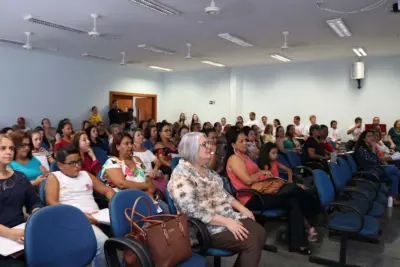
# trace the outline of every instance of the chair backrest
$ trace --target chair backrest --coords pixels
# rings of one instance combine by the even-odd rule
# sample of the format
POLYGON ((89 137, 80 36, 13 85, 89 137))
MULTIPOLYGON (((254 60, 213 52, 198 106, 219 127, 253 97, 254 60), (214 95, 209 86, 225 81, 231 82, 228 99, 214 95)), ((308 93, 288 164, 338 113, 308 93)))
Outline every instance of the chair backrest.
POLYGON ((292 168, 292 166, 288 161, 284 155, 280 153, 278 153, 278 161, 280 164, 285 166, 289 168, 292 168))
POLYGON ((55 162, 51 163, 50 168, 50 172, 60 171, 58 170, 60 170, 57 164, 57 161, 53 161, 55 162))
POLYGON ((346 187, 347 183, 347 181, 345 175, 343 175, 343 165, 342 168, 336 163, 330 162, 329 164, 331 175, 334 185, 335 188, 337 192, 341 192, 346 187))
POLYGON ((347 155, 346 160, 347 158, 347 162, 351 170, 352 175, 353 174, 357 172, 357 166, 355 161, 352 155, 347 155))
POLYGON ((285 154, 286 154, 292 169, 293 169, 298 166, 300 166, 302 165, 301 160, 301 158, 296 152, 292 151, 286 151, 285 154))
POLYGON ((316 186, 320 201, 322 205, 335 200, 335 193, 333 185, 331 180, 328 174, 322 170, 316 169, 317 170, 313 170, 314 178, 314 182, 316 186))
POLYGON ((92 148, 93 152, 96 157, 97 161, 98 159, 101 165, 102 165, 106 162, 108 158, 107 151, 106 151, 102 148, 98 146, 92 146, 92 148))
POLYGON ((221 177, 223 180, 224 189, 230 194, 233 196, 235 195, 235 191, 236 191, 233 185, 228 177, 225 177, 221 176, 221 177))
POLYGON ((170 195, 167 189, 167 187, 165 191, 165 195, 169 208, 169 210, 171 214, 177 214, 177 210, 173 201, 173 200, 170 195))
POLYGON ((172 158, 171 161, 171 170, 173 171, 179 163, 179 159, 180 161, 181 157, 174 157, 176 158, 172 158))
POLYGON ((43 180, 39 187, 39 196, 43 204, 43 205, 47 205, 46 204, 45 189, 47 180, 43 180))
MULTIPOLYGON (((111 227, 115 237, 120 237, 125 235, 130 232, 130 225, 128 221, 125 216, 125 209, 132 208, 134 203, 139 196, 144 196, 150 203, 150 215, 158 215, 157 210, 151 198, 144 192, 139 190, 132 189, 128 189, 117 192, 113 197, 110 202, 110 209, 111 227)), ((137 206, 136 211, 144 215, 145 216, 149 216, 146 203, 141 200, 137 206)), ((134 216, 134 220, 138 220, 140 218, 138 216, 134 216)))
POLYGON ((96 255, 97 245, 95 234, 89 221, 85 215, 78 209, 72 206, 66 205, 56 205, 42 208, 31 215, 25 227, 25 253, 27 265, 31 267, 72 267, 83 267, 88 265, 96 255))
POLYGON ((343 178, 346 180, 346 184, 347 184, 351 181, 353 174, 352 176, 352 172, 348 163, 344 158, 340 157, 337 160, 339 166, 341 170, 342 175, 346 176, 343 178))

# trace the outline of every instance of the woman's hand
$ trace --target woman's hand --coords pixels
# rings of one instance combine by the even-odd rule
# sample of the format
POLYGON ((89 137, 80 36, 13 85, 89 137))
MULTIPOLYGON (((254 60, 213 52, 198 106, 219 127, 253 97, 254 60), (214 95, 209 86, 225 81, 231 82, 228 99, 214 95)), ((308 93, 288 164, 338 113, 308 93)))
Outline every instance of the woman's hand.
POLYGON ((390 147, 391 149, 395 149, 396 147, 397 146, 393 143, 391 143, 390 147))
POLYGON ((247 236, 251 233, 240 223, 230 218, 227 220, 229 220, 227 224, 226 225, 227 229, 233 234, 236 240, 237 240, 243 241, 249 237, 247 236))
POLYGON ((85 213, 85 214, 89 220, 91 224, 98 224, 99 223, 91 214, 87 213, 85 213))
POLYGON ((22 229, 10 229, 7 235, 7 238, 21 244, 24 244, 24 230, 22 229))
POLYGON ((57 133, 55 136, 56 142, 56 144, 60 143, 62 139, 60 134, 57 133))
POLYGON ((249 218, 253 220, 255 220, 254 214, 248 209, 245 207, 243 207, 243 209, 241 211, 242 214, 249 218))
POLYGON ((37 179, 31 182, 33 186, 39 186, 47 177, 47 175, 43 175, 39 176, 36 178, 37 179))

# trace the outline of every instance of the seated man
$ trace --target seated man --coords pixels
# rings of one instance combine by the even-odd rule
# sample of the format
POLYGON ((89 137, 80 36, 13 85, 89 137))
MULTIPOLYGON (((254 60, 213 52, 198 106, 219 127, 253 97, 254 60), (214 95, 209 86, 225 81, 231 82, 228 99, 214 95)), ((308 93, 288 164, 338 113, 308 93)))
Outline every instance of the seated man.
POLYGON ((104 242, 109 238, 95 225, 99 222, 90 214, 99 210, 99 208, 93 197, 93 190, 100 194, 105 196, 109 201, 115 193, 113 189, 104 185, 101 181, 91 174, 85 171, 81 171, 82 160, 79 152, 73 145, 69 145, 60 148, 56 154, 56 158, 60 171, 54 172, 49 175, 46 185, 46 200, 49 205, 53 205, 62 204, 74 206, 84 212, 91 224, 95 234, 97 242, 97 252, 92 264, 93 267, 101 267, 106 266, 104 251, 104 242))

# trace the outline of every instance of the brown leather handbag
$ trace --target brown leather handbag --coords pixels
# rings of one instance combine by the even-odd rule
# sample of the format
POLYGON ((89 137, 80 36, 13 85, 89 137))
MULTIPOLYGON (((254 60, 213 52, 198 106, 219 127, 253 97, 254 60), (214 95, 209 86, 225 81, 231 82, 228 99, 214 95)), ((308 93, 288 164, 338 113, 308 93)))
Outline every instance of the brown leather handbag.
POLYGON ((277 178, 271 177, 273 178, 268 178, 264 180, 256 182, 251 185, 251 189, 255 190, 263 194, 277 194, 280 190, 285 184, 286 183, 283 179, 277 178))
MULTIPOLYGON (((188 230, 188 219, 186 214, 174 215, 164 214, 150 216, 151 212, 149 200, 143 196, 137 198, 132 208, 125 209, 125 215, 130 224, 130 233, 126 237, 134 239, 144 244, 150 251, 153 262, 155 267, 171 267, 191 257, 192 255, 188 230), (139 202, 140 201, 145 201, 148 209, 148 214, 146 217, 135 210, 139 202), (135 221, 133 219, 135 215, 139 216, 142 219, 135 221), (139 227, 138 223, 144 223, 143 227, 139 227)), ((124 253, 125 267, 139 267, 136 256, 131 250, 125 250, 124 253)))

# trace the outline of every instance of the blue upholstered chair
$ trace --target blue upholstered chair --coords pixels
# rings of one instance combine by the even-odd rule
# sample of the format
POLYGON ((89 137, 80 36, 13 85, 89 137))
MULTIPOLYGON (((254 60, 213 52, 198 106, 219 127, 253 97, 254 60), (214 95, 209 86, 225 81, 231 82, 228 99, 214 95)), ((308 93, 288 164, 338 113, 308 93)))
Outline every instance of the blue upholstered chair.
POLYGON ((86 216, 78 209, 72 206, 66 205, 55 205, 46 207, 39 210, 32 214, 28 220, 25 230, 25 253, 27 265, 31 267, 72 267, 84 267, 91 263, 96 254, 97 244, 94 232, 86 216))
MULTIPOLYGON (((196 248, 200 254, 207 256, 213 256, 214 258, 214 267, 220 267, 221 265, 221 258, 224 257, 229 257, 234 255, 237 253, 227 250, 223 249, 211 248, 211 245, 209 241, 209 235, 208 231, 206 227, 202 222, 198 221, 195 225, 194 223, 195 228, 197 229, 200 234, 202 240, 199 240, 199 244, 196 248)), ((165 190, 166 194, 167 203, 168 203, 171 214, 177 214, 177 210, 169 193, 167 189, 165 190)))
POLYGON ((374 201, 376 197, 376 192, 371 190, 366 189, 355 186, 347 186, 351 179, 346 173, 347 167, 342 164, 340 166, 336 163, 331 162, 329 165, 332 179, 336 193, 339 198, 346 197, 348 203, 355 206, 363 215, 369 215, 375 217, 382 217, 385 212, 384 206, 378 202, 374 201))
POLYGON ((54 162, 50 164, 50 172, 55 172, 61 170, 58 168, 57 161, 54 161, 54 162))
POLYGON ((170 162, 171 166, 171 170, 173 171, 179 163, 179 160, 182 158, 180 157, 176 157, 171 159, 171 164, 170 162))
POLYGON ((45 195, 45 189, 47 180, 43 180, 39 187, 39 196, 43 204, 44 205, 46 206, 47 205, 45 195))
MULTIPOLYGON (((124 212, 126 208, 131 208, 138 197, 143 196, 146 198, 152 203, 152 201, 148 195, 142 191, 132 189, 128 190, 124 190, 116 193, 110 202, 110 209, 111 227, 115 237, 106 241, 105 246, 105 253, 108 266, 113 267, 121 267, 116 249, 123 249, 130 245, 130 248, 137 256, 143 267, 154 266, 147 247, 137 241, 123 237, 130 232, 130 226, 128 221, 125 217, 125 213, 124 212)), ((191 258, 177 265, 180 267, 206 267, 206 263, 205 258, 194 252, 191 258)), ((143 202, 139 203, 137 207, 137 212, 145 215, 148 214, 147 205, 143 202)), ((158 215, 155 205, 151 203, 150 210, 151 215, 158 215)), ((136 215, 134 219, 138 219, 136 215)))
POLYGON ((380 227, 377 219, 371 216, 364 215, 353 205, 345 201, 335 201, 335 193, 333 185, 328 174, 321 170, 314 170, 314 179, 322 208, 323 207, 327 221, 326 226, 329 230, 339 234, 340 236, 340 256, 339 261, 336 261, 315 256, 310 256, 309 259, 310 262, 327 266, 352 267, 357 267, 354 265, 349 265, 346 263, 347 253, 347 241, 349 237, 354 236, 372 237, 377 238, 380 231, 380 227))

